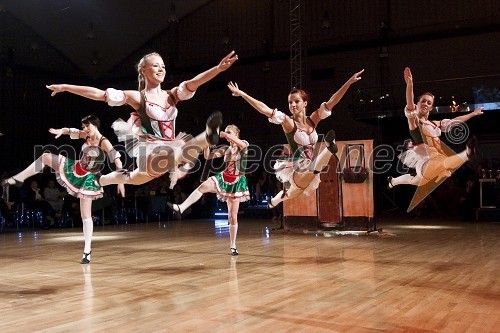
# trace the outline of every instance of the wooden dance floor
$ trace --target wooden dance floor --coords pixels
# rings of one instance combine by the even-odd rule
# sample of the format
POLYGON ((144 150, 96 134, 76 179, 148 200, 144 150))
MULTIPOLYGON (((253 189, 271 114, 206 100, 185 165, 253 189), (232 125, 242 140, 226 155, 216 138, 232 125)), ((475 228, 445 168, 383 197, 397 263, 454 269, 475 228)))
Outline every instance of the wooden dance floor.
POLYGON ((297 233, 273 232, 277 222, 261 219, 241 219, 238 236, 239 257, 229 255, 229 237, 227 224, 206 220, 188 220, 163 223, 155 222, 95 227, 91 265, 80 265, 83 240, 81 229, 25 230, 0 234, 0 332, 313 332, 500 332, 500 224, 491 222, 466 222, 399 218, 377 220, 384 232, 365 235, 317 235, 313 233, 297 233))

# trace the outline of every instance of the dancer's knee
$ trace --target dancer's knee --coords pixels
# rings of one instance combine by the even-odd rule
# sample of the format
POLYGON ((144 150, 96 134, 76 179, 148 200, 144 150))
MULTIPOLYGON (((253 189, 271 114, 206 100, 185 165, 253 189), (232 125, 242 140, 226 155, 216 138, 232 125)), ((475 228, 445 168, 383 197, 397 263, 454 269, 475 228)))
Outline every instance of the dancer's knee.
POLYGON ((306 172, 302 173, 298 173, 293 175, 293 181, 297 188, 307 188, 311 183, 316 176, 314 173, 310 172, 306 172))
POLYGON ((200 185, 199 185, 197 189, 202 193, 212 193, 216 192, 215 185, 214 185, 212 180, 209 178, 200 185))
POLYGON ((57 157, 58 156, 51 153, 45 152, 40 157, 41 162, 46 166, 48 165, 52 165, 54 163, 52 163, 57 157))
POLYGON ((304 191, 304 190, 294 186, 292 186, 286 193, 286 199, 292 199, 297 197, 303 193, 304 191))
POLYGON ((230 225, 234 225, 237 224, 237 214, 231 213, 228 216, 228 221, 230 225))

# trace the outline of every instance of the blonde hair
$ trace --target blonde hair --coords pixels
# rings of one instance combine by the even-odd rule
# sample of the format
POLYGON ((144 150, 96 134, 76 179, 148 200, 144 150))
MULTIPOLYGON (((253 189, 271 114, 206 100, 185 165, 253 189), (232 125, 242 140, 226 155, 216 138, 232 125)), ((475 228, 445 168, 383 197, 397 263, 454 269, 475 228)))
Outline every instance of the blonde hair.
POLYGON ((137 68, 138 76, 138 90, 141 91, 145 88, 145 79, 142 73, 141 74, 141 70, 146 64, 146 60, 151 56, 157 56, 161 58, 161 57, 157 52, 153 52, 143 56, 138 63, 136 67, 137 68))
POLYGON ((239 137, 240 130, 239 129, 236 125, 232 124, 226 126, 226 130, 229 129, 233 130, 234 131, 236 136, 239 137))

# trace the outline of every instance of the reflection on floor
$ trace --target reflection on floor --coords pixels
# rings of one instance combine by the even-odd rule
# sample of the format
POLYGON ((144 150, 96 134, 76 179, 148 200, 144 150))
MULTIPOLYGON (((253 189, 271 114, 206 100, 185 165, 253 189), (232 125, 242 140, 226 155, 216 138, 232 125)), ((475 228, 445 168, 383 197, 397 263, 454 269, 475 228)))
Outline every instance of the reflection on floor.
POLYGON ((272 232, 279 222, 268 219, 240 219, 237 242, 240 256, 230 256, 227 220, 188 220, 95 226, 92 247, 92 262, 88 265, 79 264, 83 247, 82 231, 78 228, 39 230, 28 229, 0 234, 0 290, 1 332, 42 331, 61 332, 376 332, 497 332, 500 325, 500 284, 496 283, 500 272, 500 224, 489 222, 463 222, 427 219, 379 218, 378 225, 389 234, 339 235, 330 236, 308 233, 272 232))

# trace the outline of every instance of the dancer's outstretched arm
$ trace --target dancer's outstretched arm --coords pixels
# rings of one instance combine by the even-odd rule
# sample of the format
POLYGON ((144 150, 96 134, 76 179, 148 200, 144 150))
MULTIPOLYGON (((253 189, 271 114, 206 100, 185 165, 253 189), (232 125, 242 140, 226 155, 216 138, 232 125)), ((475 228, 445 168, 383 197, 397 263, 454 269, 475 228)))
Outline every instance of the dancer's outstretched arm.
MULTIPOLYGON (((112 89, 102 90, 94 87, 65 84, 54 84, 45 86, 52 91, 51 96, 55 96, 57 93, 68 92, 90 99, 98 101, 105 101, 112 106, 115 106, 127 104, 131 106, 136 110, 140 107, 140 92, 135 90, 118 90, 112 89), (110 94, 115 95, 117 96, 110 96, 110 94)), ((176 96, 176 102, 190 98, 198 88, 198 87, 212 79, 220 73, 230 68, 235 61, 239 59, 233 50, 221 60, 219 64, 206 71, 199 74, 190 80, 184 82, 185 87, 189 92, 183 92, 180 96, 178 93, 179 87, 175 87, 171 89, 172 93, 176 96)))
POLYGON ((68 128, 64 127, 66 128, 55 129, 53 128, 49 128, 49 132, 54 135, 57 140, 61 135, 69 135, 73 139, 84 138, 88 135, 83 131, 75 128, 68 128))
POLYGON ((324 103, 324 107, 322 106, 316 110, 311 114, 311 120, 316 124, 321 120, 326 118, 326 117, 330 116, 331 112, 334 106, 338 104, 352 84, 357 82, 361 79, 361 75, 364 71, 364 68, 360 71, 355 73, 343 84, 341 88, 334 93, 327 102, 324 103))
POLYGON ((414 95, 413 86, 413 82, 412 75, 411 71, 409 67, 406 67, 404 71, 404 77, 406 84, 406 109, 410 111, 414 111, 415 109, 414 95))
POLYGON ((273 114, 274 110, 269 107, 264 103, 258 100, 239 89, 238 84, 235 82, 229 82, 227 86, 230 90, 233 96, 237 97, 241 97, 246 101, 260 113, 268 117, 269 119, 273 114))
POLYGON ((127 104, 131 106, 136 110, 139 108, 140 102, 140 92, 133 90, 119 90, 109 89, 105 91, 94 87, 88 86, 83 86, 67 84, 54 84, 45 86, 52 91, 51 96, 54 96, 59 93, 67 92, 87 98, 92 100, 99 101, 106 101, 110 98, 106 95, 110 93, 122 94, 123 97, 117 98, 124 102, 116 105, 120 105, 127 104))
POLYGON ((328 109, 332 109, 342 98, 352 84, 357 82, 362 79, 361 78, 361 74, 365 71, 364 70, 363 68, 362 70, 353 74, 344 84, 339 90, 334 93, 326 103, 327 110, 328 109))
MULTIPOLYGON (((227 146, 222 146, 212 150, 211 151, 209 146, 204 151, 204 155, 205 159, 211 159, 218 158, 224 156, 228 146, 226 145, 227 146)), ((223 131, 221 132, 220 133, 220 138, 224 138, 230 142, 234 142, 238 147, 241 150, 245 149, 248 145, 248 142, 245 141, 231 134, 230 134, 223 131)))
POLYGON ((458 126, 471 119, 472 118, 483 114, 483 107, 479 107, 474 110, 474 111, 464 115, 458 116, 454 118, 450 119, 445 119, 437 121, 433 121, 436 125, 441 127, 440 128, 444 131, 450 131, 453 127, 458 126))
POLYGON ((217 158, 224 156, 224 154, 226 150, 228 147, 227 145, 210 150, 212 149, 210 147, 206 147, 204 150, 204 158, 207 160, 217 158))
POLYGON ((293 129, 293 122, 292 118, 280 111, 276 109, 272 109, 262 102, 258 100, 239 89, 237 82, 229 82, 227 86, 235 97, 241 97, 260 113, 266 116, 270 122, 281 125, 285 133, 290 133, 293 129))
MULTIPOLYGON (((186 88, 192 92, 196 91, 199 87, 212 79, 222 72, 228 69, 238 60, 238 56, 235 53, 235 51, 232 51, 222 59, 219 64, 197 75, 193 78, 186 81, 186 88)), ((173 90, 175 93, 175 87, 173 90)))
POLYGON ((413 130, 418 127, 418 123, 417 118, 415 114, 416 110, 416 106, 414 101, 413 80, 411 71, 409 67, 406 67, 404 71, 404 77, 406 84, 406 100, 405 115, 408 121, 409 130, 413 130))
POLYGON ((476 116, 482 115, 484 107, 477 107, 473 112, 460 116, 453 118, 453 122, 451 123, 455 123, 455 121, 461 122, 465 122, 476 116))
POLYGON ((242 140, 236 136, 228 133, 226 132, 220 132, 220 137, 223 138, 224 138, 230 142, 234 142, 238 147, 241 150, 245 149, 248 145, 248 142, 242 140))
MULTIPOLYGON (((87 137, 87 132, 74 128, 64 128, 58 129, 50 128, 49 131, 52 134, 54 134, 56 139, 63 135, 70 135, 71 138, 74 139, 82 138, 83 139, 87 137)), ((111 162, 115 164, 116 169, 120 169, 123 167, 122 163, 120 159, 121 155, 116 151, 108 139, 102 141, 102 149, 107 153, 109 158, 111 162)), ((117 193, 123 197, 125 197, 125 189, 123 184, 118 184, 117 189, 117 193)))

